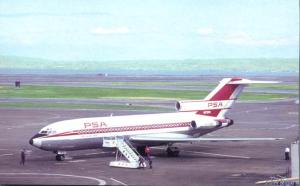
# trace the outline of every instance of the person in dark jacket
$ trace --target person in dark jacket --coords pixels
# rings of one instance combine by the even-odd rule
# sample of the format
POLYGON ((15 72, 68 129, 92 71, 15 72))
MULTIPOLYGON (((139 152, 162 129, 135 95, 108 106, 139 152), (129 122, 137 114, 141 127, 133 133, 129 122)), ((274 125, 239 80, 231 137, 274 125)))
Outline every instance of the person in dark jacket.
POLYGON ((144 161, 142 157, 139 157, 139 168, 144 168, 144 161))
POLYGON ((285 149, 285 160, 289 160, 290 158, 290 149, 291 148, 287 147, 285 149))
POLYGON ((149 168, 152 169, 152 161, 150 157, 150 155, 148 158, 149 168))
POLYGON ((25 149, 22 149, 21 152, 21 159, 20 164, 25 165, 26 156, 25 151, 25 149))
POLYGON ((148 162, 150 170, 151 168, 152 170, 152 161, 150 157, 150 151, 151 151, 149 147, 147 145, 145 148, 146 159, 148 162))

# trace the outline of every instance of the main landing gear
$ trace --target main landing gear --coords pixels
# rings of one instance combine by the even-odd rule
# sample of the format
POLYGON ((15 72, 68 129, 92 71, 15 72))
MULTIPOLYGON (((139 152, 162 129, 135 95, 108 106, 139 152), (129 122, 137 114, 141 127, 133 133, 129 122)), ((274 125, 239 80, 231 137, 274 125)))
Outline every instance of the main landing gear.
POLYGON ((56 151, 58 152, 53 152, 57 154, 55 158, 56 158, 57 161, 64 161, 65 160, 65 156, 66 152, 56 151))
POLYGON ((169 157, 178 157, 180 152, 181 151, 177 148, 179 147, 168 146, 166 150, 168 158, 169 157))
MULTIPOLYGON (((174 147, 170 145, 169 144, 166 150, 167 156, 170 157, 178 157, 180 152, 179 148, 178 147, 174 147)), ((143 156, 146 156, 145 149, 146 146, 139 146, 136 148, 139 154, 143 156)))

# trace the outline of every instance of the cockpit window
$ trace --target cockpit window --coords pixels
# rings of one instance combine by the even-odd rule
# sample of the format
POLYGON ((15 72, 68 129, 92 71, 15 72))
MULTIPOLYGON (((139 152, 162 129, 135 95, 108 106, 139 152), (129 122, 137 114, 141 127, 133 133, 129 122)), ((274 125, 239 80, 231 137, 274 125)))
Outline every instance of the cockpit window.
POLYGON ((38 133, 40 134, 44 134, 48 135, 51 134, 51 135, 56 134, 56 131, 54 130, 51 129, 53 128, 45 128, 47 129, 43 129, 38 133))
POLYGON ((54 130, 50 131, 49 130, 49 134, 53 134, 51 135, 56 134, 56 131, 52 131, 54 130))

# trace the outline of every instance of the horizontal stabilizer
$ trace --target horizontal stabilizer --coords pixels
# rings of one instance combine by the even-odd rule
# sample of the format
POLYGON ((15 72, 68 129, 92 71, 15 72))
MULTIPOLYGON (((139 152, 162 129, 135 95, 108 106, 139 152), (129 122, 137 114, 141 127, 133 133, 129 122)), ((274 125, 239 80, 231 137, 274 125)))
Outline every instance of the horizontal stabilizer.
POLYGON ((230 84, 240 84, 238 85, 247 84, 269 84, 280 83, 280 81, 254 81, 247 79, 242 79, 240 80, 234 81, 227 83, 230 84))

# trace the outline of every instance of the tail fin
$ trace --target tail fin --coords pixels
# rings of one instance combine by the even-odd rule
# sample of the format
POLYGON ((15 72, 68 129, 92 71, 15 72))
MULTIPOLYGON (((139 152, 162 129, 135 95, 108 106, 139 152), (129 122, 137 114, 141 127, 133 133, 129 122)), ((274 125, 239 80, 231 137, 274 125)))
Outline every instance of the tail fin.
POLYGON ((181 101, 176 104, 176 108, 180 111, 196 111, 196 114, 216 117, 221 118, 225 118, 225 115, 232 106, 235 101, 239 96, 243 89, 250 84, 257 83, 279 83, 275 81, 254 81, 246 79, 238 78, 225 78, 220 81, 218 86, 210 93, 206 97, 204 100, 194 101, 193 100, 187 101, 181 101))
POLYGON ((226 78, 222 79, 217 87, 209 94, 208 94, 204 100, 207 101, 211 101, 230 100, 236 100, 245 86, 247 86, 247 83, 246 85, 234 84, 231 83, 235 82, 239 82, 243 79, 239 78, 226 78))

